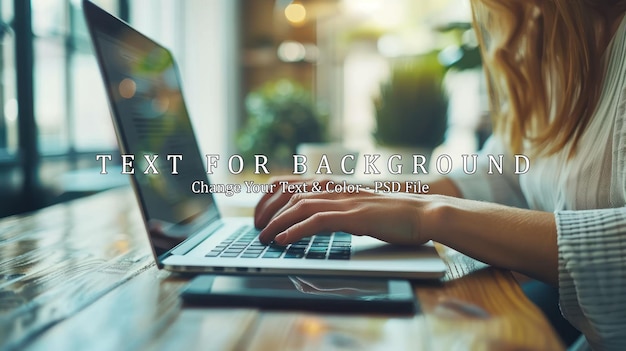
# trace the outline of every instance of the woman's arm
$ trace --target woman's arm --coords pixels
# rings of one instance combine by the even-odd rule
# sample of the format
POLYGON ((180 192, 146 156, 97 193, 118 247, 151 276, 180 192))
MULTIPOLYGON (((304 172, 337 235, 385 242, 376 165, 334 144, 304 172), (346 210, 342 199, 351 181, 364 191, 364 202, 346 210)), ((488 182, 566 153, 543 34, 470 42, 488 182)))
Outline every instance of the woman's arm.
POLYGON ((462 198, 462 194, 455 182, 448 178, 441 178, 437 180, 428 183, 429 187, 429 194, 438 195, 444 195, 453 197, 462 198))
POLYGON ((511 269, 556 286, 558 281, 558 254, 555 218, 553 213, 528 210, 482 202, 452 199, 447 199, 432 211, 424 216, 427 230, 431 231, 431 239, 441 243, 474 258, 495 266, 511 269))
POLYGON ((558 235, 559 257, 559 288, 560 306, 564 315, 578 329, 582 331, 594 350, 625 350, 626 343, 626 207, 576 211, 559 211, 555 216, 558 235))
MULTIPOLYGON (((260 200, 255 209, 254 221, 257 228, 264 228, 270 221, 291 199, 294 194, 277 190, 271 193, 266 193, 260 200)), ((445 195, 455 197, 461 197, 462 195, 456 184, 450 178, 441 178, 429 183, 429 194, 445 195)), ((281 189, 280 182, 308 183, 308 189, 311 189, 311 185, 314 180, 323 186, 330 180, 328 179, 307 180, 299 177, 283 177, 270 182, 274 189, 281 189)), ((400 193, 405 192, 403 188, 400 193)))

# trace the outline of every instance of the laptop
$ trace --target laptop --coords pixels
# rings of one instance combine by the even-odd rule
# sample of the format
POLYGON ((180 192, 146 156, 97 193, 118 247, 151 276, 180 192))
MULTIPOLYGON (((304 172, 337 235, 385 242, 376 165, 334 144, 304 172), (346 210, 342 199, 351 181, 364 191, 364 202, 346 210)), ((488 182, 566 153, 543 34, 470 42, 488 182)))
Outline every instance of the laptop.
POLYGON ((104 83, 121 152, 126 158, 122 165, 127 172, 134 171, 131 178, 155 258, 160 268, 181 273, 282 274, 301 274, 335 276, 391 277, 415 279, 438 279, 445 273, 446 267, 433 246, 403 247, 391 245, 370 237, 352 236, 346 233, 321 233, 288 246, 264 245, 258 241, 258 230, 253 227, 253 218, 225 218, 221 217, 213 195, 192 193, 191 186, 195 181, 210 184, 205 167, 205 156, 201 155, 183 97, 181 83, 175 60, 170 51, 132 28, 127 24, 88 1, 83 0, 83 9, 104 83))

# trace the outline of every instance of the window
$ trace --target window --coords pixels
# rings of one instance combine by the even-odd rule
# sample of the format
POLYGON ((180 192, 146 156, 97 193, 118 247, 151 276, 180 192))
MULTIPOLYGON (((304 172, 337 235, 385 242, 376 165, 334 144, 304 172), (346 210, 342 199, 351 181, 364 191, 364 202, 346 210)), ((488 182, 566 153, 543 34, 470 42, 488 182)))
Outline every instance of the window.
MULTIPOLYGON (((0 206, 0 216, 32 210, 64 199, 63 176, 67 173, 94 164, 86 160, 93 158, 94 152, 111 151, 117 148, 101 81, 99 76, 81 11, 80 1, 71 0, 0 1, 0 194, 3 200, 0 206)), ((95 2, 120 16, 128 17, 128 5, 126 0, 99 0, 95 2)))
POLYGON ((15 156, 18 145, 17 115, 18 113, 16 96, 15 41, 15 36, 10 24, 13 18, 13 4, 7 1, 2 1, 0 7, 0 162, 6 162, 15 156))
MULTIPOLYGON (((128 182, 128 177, 120 175, 101 176, 94 156, 99 153, 116 154, 117 144, 104 89, 82 12, 80 0, 2 0, 0 4, 0 199, 0 217, 31 210, 128 182)), ((187 102, 203 152, 220 153, 226 151, 228 140, 225 131, 233 131, 238 118, 226 111, 236 111, 236 102, 230 99, 236 96, 236 65, 224 70, 225 62, 234 61, 237 43, 235 19, 239 1, 225 0, 91 0, 173 50, 181 67, 187 102)))
MULTIPOLYGON (((101 150, 111 150, 116 148, 116 141, 108 116, 108 111, 103 88, 80 7, 76 1, 62 0, 32 0, 32 21, 34 56, 34 110, 38 133, 38 151, 44 156, 69 154, 101 150)), ((119 13, 119 5, 117 0, 101 0, 96 3, 114 13, 119 13)))

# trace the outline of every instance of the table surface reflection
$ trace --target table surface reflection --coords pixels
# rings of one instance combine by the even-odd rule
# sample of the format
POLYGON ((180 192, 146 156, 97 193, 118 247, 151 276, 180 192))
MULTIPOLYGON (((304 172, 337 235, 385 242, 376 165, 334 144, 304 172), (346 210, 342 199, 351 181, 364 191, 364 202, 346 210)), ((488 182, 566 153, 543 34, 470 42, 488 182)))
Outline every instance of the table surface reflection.
POLYGON ((536 307, 526 299, 510 272, 489 267, 445 247, 437 247, 449 268, 441 284, 413 283, 422 311, 413 317, 373 315, 350 315, 221 308, 190 308, 182 306, 178 293, 187 280, 156 268, 135 199, 129 188, 122 188, 41 210, 33 213, 0 219, 0 349, 65 350, 103 349, 146 350, 413 350, 558 350, 564 349, 547 321, 536 307))

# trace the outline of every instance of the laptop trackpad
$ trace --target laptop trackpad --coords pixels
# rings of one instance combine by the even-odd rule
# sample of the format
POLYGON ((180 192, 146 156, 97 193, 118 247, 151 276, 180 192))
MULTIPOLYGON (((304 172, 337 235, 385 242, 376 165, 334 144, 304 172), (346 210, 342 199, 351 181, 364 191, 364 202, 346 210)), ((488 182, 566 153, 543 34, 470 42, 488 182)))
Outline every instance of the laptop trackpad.
POLYGON ((411 246, 409 245, 391 245, 389 244, 374 238, 363 236, 354 236, 352 240, 353 253, 352 254, 351 259, 356 260, 396 260, 406 258, 415 258, 438 257, 435 247, 431 244, 411 246))

